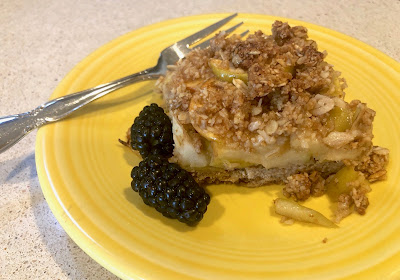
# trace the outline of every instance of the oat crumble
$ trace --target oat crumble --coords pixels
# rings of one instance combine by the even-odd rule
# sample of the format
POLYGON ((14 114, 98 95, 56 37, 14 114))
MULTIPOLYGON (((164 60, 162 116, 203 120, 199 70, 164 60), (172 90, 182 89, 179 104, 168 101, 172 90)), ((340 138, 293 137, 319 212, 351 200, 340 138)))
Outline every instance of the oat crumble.
POLYGON ((274 143, 297 132, 323 139, 329 145, 335 147, 352 142, 354 148, 370 144, 365 139, 373 139, 370 127, 375 113, 359 101, 350 103, 351 111, 360 106, 359 118, 353 125, 358 126, 357 133, 349 134, 345 132, 330 135, 334 130, 334 126, 327 116, 335 104, 340 103, 346 84, 340 73, 324 60, 326 53, 318 51, 316 42, 308 39, 306 27, 291 27, 286 23, 276 21, 273 26, 271 37, 259 31, 242 41, 238 35, 227 37, 221 32, 211 43, 210 48, 200 50, 196 49, 169 71, 166 78, 158 82, 159 89, 163 92, 167 107, 183 125, 191 125, 202 130, 232 146, 239 146, 248 149, 261 145, 266 145, 274 143), (208 64, 210 59, 219 59, 226 68, 233 68, 248 73, 248 84, 238 79, 228 82, 216 78, 208 64))

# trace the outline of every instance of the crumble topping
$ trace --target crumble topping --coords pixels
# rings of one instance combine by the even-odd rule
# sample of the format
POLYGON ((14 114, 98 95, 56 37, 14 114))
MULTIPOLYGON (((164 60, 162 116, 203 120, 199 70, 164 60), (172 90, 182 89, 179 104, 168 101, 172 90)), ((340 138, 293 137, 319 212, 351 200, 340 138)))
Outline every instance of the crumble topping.
POLYGON ((388 162, 389 158, 389 150, 385 148, 377 146, 374 146, 370 154, 366 155, 356 166, 356 171, 361 171, 370 182, 380 181, 386 179, 386 166, 388 162))
POLYGON ((357 188, 353 188, 350 193, 346 194, 344 193, 339 196, 337 204, 337 207, 335 211, 335 221, 338 223, 344 218, 348 216, 354 212, 352 208, 354 205, 354 211, 361 215, 364 215, 368 206, 369 206, 369 201, 367 195, 366 196, 367 190, 364 188, 361 187, 357 188))
POLYGON ((351 192, 350 191, 350 195, 353 201, 354 201, 355 207, 356 212, 360 214, 360 215, 364 215, 367 207, 368 207, 369 203, 369 201, 366 195, 367 191, 365 188, 359 187, 361 188, 353 188, 351 192))
POLYGON ((309 198, 311 193, 311 182, 307 173, 303 173, 301 174, 297 174, 290 176, 287 178, 288 182, 287 183, 283 190, 283 194, 287 197, 293 197, 295 201, 300 200, 305 200, 309 198))
POLYGON ((321 176, 320 172, 314 170, 310 174, 305 172, 292 175, 288 177, 285 187, 283 189, 283 195, 289 198, 292 197, 295 201, 300 200, 300 201, 308 199, 311 195, 312 196, 316 197, 324 195, 326 191, 325 179, 321 176))
MULTIPOLYGON (((308 38, 307 29, 300 26, 292 27, 277 20, 272 26, 272 35, 267 35, 259 30, 243 41, 237 34, 227 38, 223 32, 219 33, 207 49, 196 49, 190 53, 157 82, 158 89, 164 94, 167 110, 183 125, 192 125, 203 137, 225 143, 227 146, 250 150, 256 147, 283 142, 291 135, 295 134, 299 137, 319 139, 329 146, 335 148, 357 149, 361 147, 370 150, 372 136, 372 123, 375 112, 359 101, 347 103, 343 101, 346 84, 340 73, 324 60, 327 54, 318 50, 316 42, 308 38), (357 115, 351 127, 343 131, 335 131, 335 123, 329 113, 336 107, 343 107, 357 115), (213 66, 218 70, 236 74, 230 81, 219 77, 213 71, 213 66), (218 62, 217 67, 211 64, 218 62)), ((202 143, 198 142, 197 150, 202 150, 202 143)))
POLYGON ((315 197, 318 197, 323 195, 326 191, 325 180, 318 171, 313 171, 310 175, 309 177, 311 182, 311 195, 315 197))

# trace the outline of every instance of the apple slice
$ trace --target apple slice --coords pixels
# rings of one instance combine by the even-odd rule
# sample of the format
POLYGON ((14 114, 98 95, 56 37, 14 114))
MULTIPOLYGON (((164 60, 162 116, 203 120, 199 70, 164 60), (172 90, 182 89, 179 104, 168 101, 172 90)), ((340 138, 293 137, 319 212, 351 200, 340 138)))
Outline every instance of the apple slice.
POLYGON ((310 208, 305 207, 289 199, 278 198, 274 200, 275 212, 280 215, 299 221, 303 222, 312 223, 327 227, 336 227, 338 226, 319 212, 310 208))

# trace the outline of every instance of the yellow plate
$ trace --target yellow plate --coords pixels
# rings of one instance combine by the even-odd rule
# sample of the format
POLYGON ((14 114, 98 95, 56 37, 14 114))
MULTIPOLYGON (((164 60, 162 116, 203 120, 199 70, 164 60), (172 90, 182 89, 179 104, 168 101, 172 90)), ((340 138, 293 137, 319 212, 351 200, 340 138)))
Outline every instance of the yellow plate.
MULTIPOLYGON (((388 181, 373 184, 373 191, 370 195, 370 205, 365 216, 353 215, 343 221, 336 230, 300 223, 289 226, 283 226, 272 209, 273 199, 280 195, 280 186, 273 186, 251 189, 227 185, 206 187, 212 197, 209 209, 201 222, 195 229, 166 218, 151 208, 147 207, 130 187, 130 170, 140 161, 139 157, 118 143, 118 138, 124 138, 127 129, 144 106, 161 100, 152 90, 154 82, 144 82, 122 89, 95 102, 64 121, 45 126, 38 132, 36 149, 37 169, 44 194, 54 214, 66 231, 81 248, 102 265, 120 277, 126 279, 330 279, 400 279, 400 273, 400 168, 399 164, 400 120, 398 113, 400 106, 400 67, 398 63, 368 45, 342 34, 322 27, 294 20, 261 15, 240 14, 232 23, 246 22, 239 32, 249 29, 253 31, 260 29, 269 33, 274 19, 287 21, 292 25, 305 25, 309 30, 309 36, 318 42, 320 50, 328 50, 328 61, 348 79, 347 99, 360 98, 377 111, 374 129, 375 143, 391 150, 388 181)), ((57 97, 107 82, 154 65, 161 50, 176 41, 226 16, 225 14, 194 16, 170 20, 139 29, 114 40, 96 51, 77 65, 60 84, 51 97, 57 97)), ((331 212, 326 198, 316 198, 305 203, 331 217, 331 212)))

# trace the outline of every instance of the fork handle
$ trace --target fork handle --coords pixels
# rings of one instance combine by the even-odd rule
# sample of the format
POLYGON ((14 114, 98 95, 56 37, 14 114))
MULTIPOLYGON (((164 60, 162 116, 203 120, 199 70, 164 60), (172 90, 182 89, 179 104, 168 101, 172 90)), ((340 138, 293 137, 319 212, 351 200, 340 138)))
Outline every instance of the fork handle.
POLYGON ((161 75, 157 69, 153 68, 150 68, 145 70, 125 77, 120 79, 79 92, 64 96, 47 102, 33 110, 25 113, 7 116, 0 118, 0 154, 15 144, 31 131, 41 126, 50 122, 54 122, 62 119, 83 106, 105 95, 118 89, 137 82, 148 80, 157 79, 161 75))

